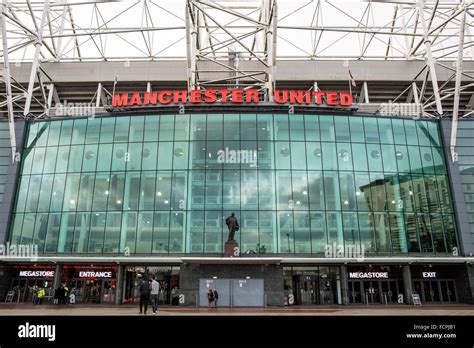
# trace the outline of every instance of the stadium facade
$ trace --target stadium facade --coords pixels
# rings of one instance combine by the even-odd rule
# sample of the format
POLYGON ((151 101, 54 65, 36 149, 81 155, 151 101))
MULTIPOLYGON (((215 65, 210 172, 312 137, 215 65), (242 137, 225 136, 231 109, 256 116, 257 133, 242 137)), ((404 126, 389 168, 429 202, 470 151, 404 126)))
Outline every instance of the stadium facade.
MULTIPOLYGON (((77 302, 123 304, 137 301, 139 281, 154 276, 163 283, 163 301, 193 306, 207 305, 206 291, 218 288, 221 306, 343 305, 358 304, 412 304, 418 298, 425 304, 474 303, 474 175, 474 119, 456 119, 456 152, 452 152, 452 112, 469 114, 474 104, 471 76, 460 76, 464 93, 425 99, 421 110, 418 93, 438 93, 431 80, 420 75, 426 64, 418 60, 353 61, 350 74, 360 78, 357 85, 348 79, 343 60, 323 61, 282 60, 274 63, 274 74, 267 74, 271 88, 263 89, 251 85, 250 76, 211 69, 212 63, 200 61, 201 81, 209 81, 207 89, 190 77, 186 61, 41 63, 42 70, 51 82, 48 113, 42 113, 41 88, 33 91, 28 112, 14 114, 14 122, 0 122, 2 201, 0 205, 0 241, 5 246, 0 266, 3 296, 14 290, 12 301, 29 301, 34 284, 52 289, 63 283, 76 290, 77 302), (241 227, 236 236, 238 247, 233 255, 224 255, 228 231, 224 219, 234 211, 241 227), (36 256, 8 255, 17 246, 31 246, 36 256), (89 112, 79 106, 92 100, 93 106, 89 112), (440 107, 446 111, 443 117, 436 114, 440 107), (12 155, 12 133, 16 149, 12 155), (460 107, 453 111, 455 99, 460 107)), ((9 73, 16 84, 27 87, 30 72, 36 69, 30 62, 9 66, 9 73)), ((455 87, 449 62, 435 66, 437 80, 447 89, 455 87)), ((240 61, 239 69, 258 72, 262 67, 259 61, 240 61)), ((464 61, 464 70, 474 71, 473 61, 464 61)), ((6 102, 1 112, 10 113, 6 102)))

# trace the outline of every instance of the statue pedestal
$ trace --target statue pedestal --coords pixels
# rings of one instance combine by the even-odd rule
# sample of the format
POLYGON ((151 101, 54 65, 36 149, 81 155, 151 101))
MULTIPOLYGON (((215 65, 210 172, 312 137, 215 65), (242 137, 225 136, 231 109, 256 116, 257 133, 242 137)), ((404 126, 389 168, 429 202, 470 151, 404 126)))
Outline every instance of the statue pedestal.
POLYGON ((224 257, 238 257, 240 254, 240 252, 238 248, 238 243, 234 240, 230 240, 232 241, 226 241, 225 244, 224 253, 224 257))

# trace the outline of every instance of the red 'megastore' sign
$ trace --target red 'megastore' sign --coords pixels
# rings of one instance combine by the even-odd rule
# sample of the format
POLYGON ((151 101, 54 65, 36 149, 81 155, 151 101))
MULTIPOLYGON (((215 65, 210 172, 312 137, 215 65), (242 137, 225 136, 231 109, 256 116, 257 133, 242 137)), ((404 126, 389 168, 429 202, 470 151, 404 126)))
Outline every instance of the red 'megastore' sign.
MULTIPOLYGON (((212 89, 205 90, 192 90, 189 92, 186 90, 165 90, 140 93, 141 92, 121 93, 117 93, 113 95, 112 107, 119 107, 140 106, 155 105, 182 104, 186 103, 199 104, 225 103, 236 104, 259 104, 259 94, 257 90, 251 89, 246 90, 242 89, 220 89, 216 90, 212 89)), ((294 90, 274 90, 274 102, 281 104, 294 104, 338 106, 348 107, 352 105, 353 101, 352 94, 345 92, 330 92, 316 91, 294 90)))

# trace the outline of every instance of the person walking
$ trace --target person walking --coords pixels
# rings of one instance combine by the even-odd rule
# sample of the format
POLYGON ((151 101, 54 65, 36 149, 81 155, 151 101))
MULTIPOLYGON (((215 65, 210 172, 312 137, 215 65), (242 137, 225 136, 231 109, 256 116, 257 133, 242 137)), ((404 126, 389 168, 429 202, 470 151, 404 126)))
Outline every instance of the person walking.
POLYGON ((38 300, 38 304, 41 304, 42 303, 42 299, 43 299, 45 295, 45 291, 44 288, 40 287, 38 291, 38 296, 37 294, 38 300))
POLYGON ((214 307, 217 307, 218 303, 218 297, 219 299, 218 295, 219 297, 217 290, 215 289, 213 290, 214 300, 214 307))
POLYGON ((150 299, 151 283, 147 280, 145 279, 141 284, 139 288, 140 294, 140 299, 139 304, 140 310, 140 314, 144 313, 146 315, 147 313, 148 303, 150 299))
POLYGON ((212 290, 210 289, 207 296, 208 296, 208 307, 212 307, 213 306, 214 298, 214 294, 212 290))
POLYGON ((38 298, 38 289, 36 285, 32 287, 32 304, 35 305, 37 304, 38 298))
POLYGON ((158 308, 159 295, 160 289, 160 285, 158 281, 157 282, 155 277, 153 277, 153 279, 151 283, 151 299, 152 309, 154 314, 157 314, 158 308))

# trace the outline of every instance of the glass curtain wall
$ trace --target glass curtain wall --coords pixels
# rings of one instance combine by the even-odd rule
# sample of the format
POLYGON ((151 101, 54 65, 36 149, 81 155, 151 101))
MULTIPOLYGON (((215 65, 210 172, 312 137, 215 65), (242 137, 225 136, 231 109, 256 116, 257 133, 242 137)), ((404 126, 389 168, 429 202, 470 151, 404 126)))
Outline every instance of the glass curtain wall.
POLYGON ((457 245, 454 219, 441 140, 437 123, 432 121, 346 116, 265 114, 209 114, 145 115, 31 122, 23 153, 23 160, 10 237, 11 242, 25 244, 36 243, 41 253, 90 254, 117 254, 127 251, 133 254, 179 254, 188 253, 221 254, 227 237, 226 217, 235 212, 241 228, 236 237, 243 254, 322 254, 328 244, 363 246, 366 253, 448 253, 457 245))

